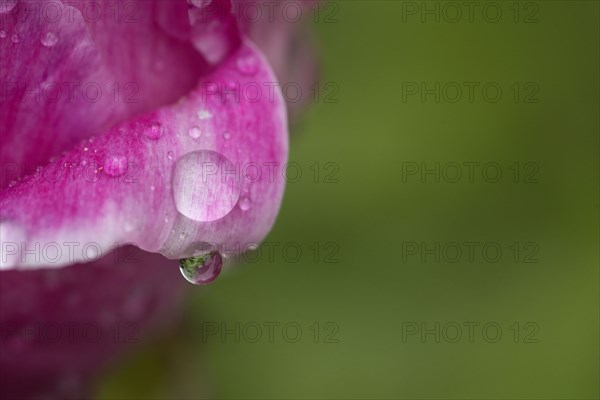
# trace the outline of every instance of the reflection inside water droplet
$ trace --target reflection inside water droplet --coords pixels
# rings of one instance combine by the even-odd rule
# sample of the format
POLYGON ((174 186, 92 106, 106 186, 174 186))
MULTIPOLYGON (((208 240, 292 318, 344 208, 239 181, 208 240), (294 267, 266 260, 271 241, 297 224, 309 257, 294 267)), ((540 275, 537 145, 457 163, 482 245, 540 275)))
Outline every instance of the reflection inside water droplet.
POLYGON ((221 271, 223 260, 221 254, 215 250, 211 250, 199 255, 179 260, 180 271, 186 280, 195 285, 207 285, 217 278, 221 271))
POLYGON ((188 153, 177 160, 173 177, 173 192, 176 208, 183 215, 195 221, 212 221, 222 218, 231 211, 238 201, 240 193, 240 178, 233 163, 224 156, 216 152, 207 150, 202 150, 188 153))

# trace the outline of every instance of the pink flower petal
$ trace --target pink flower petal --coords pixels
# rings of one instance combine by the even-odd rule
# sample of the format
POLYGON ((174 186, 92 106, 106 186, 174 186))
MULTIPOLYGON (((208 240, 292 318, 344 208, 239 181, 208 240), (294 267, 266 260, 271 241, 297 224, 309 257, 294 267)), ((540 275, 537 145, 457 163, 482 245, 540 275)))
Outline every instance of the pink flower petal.
POLYGON ((104 134, 81 143, 73 150, 2 193, 0 197, 3 256, 1 268, 36 268, 57 267, 90 260, 117 244, 133 243, 144 250, 159 253, 173 259, 191 256, 203 242, 217 244, 223 253, 236 253, 263 239, 273 224, 283 195, 284 179, 282 172, 287 156, 287 123, 284 102, 278 90, 265 90, 275 79, 263 56, 250 44, 245 44, 227 59, 189 94, 175 104, 141 116, 113 128, 104 134))
MULTIPOLYGON (((315 84, 319 84, 317 66, 316 43, 307 23, 316 16, 320 18, 334 18, 333 14, 317 0, 282 0, 275 2, 256 2, 252 0, 241 0, 236 9, 239 19, 250 38, 261 48, 275 72, 280 86, 290 93, 286 97, 291 119, 297 119, 315 97, 315 84)), ((325 88, 320 87, 321 92, 325 88)))
POLYGON ((0 282, 0 397, 8 399, 81 399, 90 397, 90 387, 97 371, 103 368, 126 348, 151 339, 149 332, 160 333, 178 321, 174 310, 180 307, 185 293, 185 282, 169 268, 165 268, 164 259, 160 255, 147 253, 133 247, 126 247, 92 263, 64 268, 29 271, 2 271, 0 282))
MULTIPOLYGON (((29 1, 18 2, 9 12, 0 14, 0 132, 0 159, 2 163, 0 187, 5 187, 11 182, 34 170, 36 166, 45 164, 51 156, 57 155, 71 147, 80 140, 103 132, 116 123, 174 101, 192 89, 208 67, 191 43, 174 38, 162 29, 157 22, 159 6, 163 1, 138 1, 116 2, 108 0, 51 2, 29 1)), ((183 0, 169 2, 170 9, 185 13, 189 5, 183 0)))

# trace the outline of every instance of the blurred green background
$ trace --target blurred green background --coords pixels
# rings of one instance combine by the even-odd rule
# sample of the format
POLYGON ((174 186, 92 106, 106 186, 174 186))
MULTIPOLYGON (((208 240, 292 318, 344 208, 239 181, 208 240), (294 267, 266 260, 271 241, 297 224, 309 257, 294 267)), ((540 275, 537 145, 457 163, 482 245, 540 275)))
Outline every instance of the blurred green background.
POLYGON ((322 12, 338 21, 325 24, 324 15, 314 25, 321 48, 321 88, 331 82, 292 135, 290 160, 303 167, 302 179, 288 185, 279 218, 267 241, 281 243, 271 260, 264 246, 257 262, 241 262, 210 286, 193 289, 179 330, 131 354, 102 379, 96 398, 480 398, 597 399, 599 394, 599 3, 595 1, 496 2, 482 14, 486 1, 474 10, 472 23, 461 2, 462 20, 452 23, 456 11, 440 2, 440 23, 420 8, 436 8, 435 2, 370 1, 339 1, 322 12), (421 164, 431 169, 440 164, 440 177, 402 174, 421 164), (432 93, 421 98, 420 86, 424 81, 430 89, 440 82, 440 103, 432 93), (222 338, 222 323, 232 330, 238 322, 239 343, 232 332, 222 338), (288 242, 300 247, 303 254, 294 262, 294 248, 282 249, 288 242), (462 166, 462 177, 453 183, 454 163, 462 166), (472 102, 464 82, 477 82, 472 102), (482 171, 489 162, 503 173, 495 183, 495 168, 482 171), (337 84, 336 103, 324 101, 337 84), (464 163, 477 162, 472 180, 464 163), (465 242, 477 242, 471 261, 465 242), (494 87, 501 87, 503 97, 493 103, 494 87), (458 243, 463 253, 457 262, 452 243, 458 243), (462 97, 454 103, 456 84, 462 88, 462 97), (499 22, 492 23, 497 8, 503 12, 499 22), (263 335, 254 343, 257 323, 263 335), (269 323, 273 323, 273 339, 269 340, 269 323), (294 341, 297 326, 302 334, 294 341), (498 247, 503 254, 495 261, 498 247))

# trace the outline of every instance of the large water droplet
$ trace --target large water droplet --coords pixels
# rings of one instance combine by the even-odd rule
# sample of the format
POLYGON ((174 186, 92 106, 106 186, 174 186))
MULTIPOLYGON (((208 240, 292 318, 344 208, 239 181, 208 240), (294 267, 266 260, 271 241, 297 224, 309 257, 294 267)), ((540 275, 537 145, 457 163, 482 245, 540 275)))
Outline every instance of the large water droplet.
POLYGON ((16 5, 18 1, 19 0, 0 0, 0 14, 2 14, 10 12, 16 5))
POLYGON ((53 33, 49 32, 42 36, 41 41, 42 45, 46 46, 47 47, 51 47, 55 45, 58 41, 58 37, 53 33))
POLYGON ((153 121, 144 129, 144 133, 146 137, 152 140, 156 140, 160 138, 164 132, 164 128, 162 126, 160 122, 154 121, 153 121))
POLYGON ((190 137, 194 138, 195 139, 199 138, 201 135, 201 130, 198 126, 194 126, 190 128, 188 132, 190 137))
POLYGON ((246 75, 251 76, 257 73, 258 69, 258 61, 254 55, 250 54, 246 54, 239 57, 236 61, 236 65, 240 73, 246 75))
POLYGON ((221 271, 223 260, 221 255, 218 251, 214 250, 195 256, 179 260, 180 271, 187 281, 196 285, 205 285, 210 283, 217 278, 221 271))
POLYGON ((177 160, 173 177, 173 189, 175 204, 178 211, 185 216, 196 221, 212 221, 222 218, 230 212, 238 201, 240 193, 240 179, 233 164, 224 156, 216 152, 207 150, 203 150, 188 153, 177 160))
POLYGON ((127 169, 128 163, 127 157, 120 155, 111 155, 113 156, 108 156, 105 160, 103 169, 106 174, 113 176, 119 176, 125 173, 127 169))

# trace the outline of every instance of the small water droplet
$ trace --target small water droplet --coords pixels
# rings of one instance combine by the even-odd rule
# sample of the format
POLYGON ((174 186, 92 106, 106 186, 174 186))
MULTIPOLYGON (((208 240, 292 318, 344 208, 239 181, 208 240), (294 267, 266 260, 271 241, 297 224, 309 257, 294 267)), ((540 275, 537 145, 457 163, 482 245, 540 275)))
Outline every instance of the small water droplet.
POLYGON ((13 34, 11 38, 12 42, 14 43, 18 43, 20 41, 20 37, 16 34, 13 34))
POLYGON ((88 147, 84 147, 83 151, 86 152, 90 149, 88 147))
POLYGON ((229 131, 225 131, 223 134, 223 138, 226 140, 230 140, 232 135, 231 134, 229 131))
POLYGON ((207 285, 217 278, 221 271, 223 260, 221 254, 217 251, 213 250, 200 255, 179 260, 180 271, 186 280, 195 285, 207 285))
POLYGON ((174 158, 174 153, 172 151, 168 151, 167 156, 168 159, 171 160, 174 158))
POLYGON ((164 129, 161 124, 161 123, 157 121, 153 121, 144 129, 144 133, 146 137, 152 140, 156 140, 160 138, 163 134, 164 133, 164 129))
POLYGON ((212 113, 206 110, 200 110, 197 115, 198 115, 199 118, 203 120, 212 118, 212 113))
POLYGON ((106 158, 103 169, 107 174, 115 177, 124 174, 127 169, 128 163, 127 157, 120 155, 113 155, 106 158))
POLYGON ((245 196, 241 198, 240 197, 239 206, 242 211, 246 211, 250 209, 252 205, 251 199, 248 197, 245 196))
POLYGON ((184 232, 182 232, 179 234, 179 238, 181 239, 185 239, 187 236, 188 235, 184 232))
POLYGON ((246 54, 239 57, 236 61, 236 65, 239 72, 245 75, 251 76, 257 73, 258 69, 258 61, 254 55, 250 54, 246 54))
POLYGON ((1 31, 0 29, 0 38, 6 38, 8 34, 6 30, 2 29, 1 31))
POLYGON ((8 185, 8 187, 14 187, 16 185, 17 181, 15 180, 11 180, 8 185))
POLYGON ((195 139, 199 138, 201 135, 201 130, 198 126, 194 126, 190 128, 188 132, 190 137, 194 138, 195 139))
POLYGON ((47 47, 51 47, 55 45, 58 41, 58 37, 53 33, 51 32, 47 32, 46 34, 42 36, 41 41, 42 45, 46 46, 47 47))

